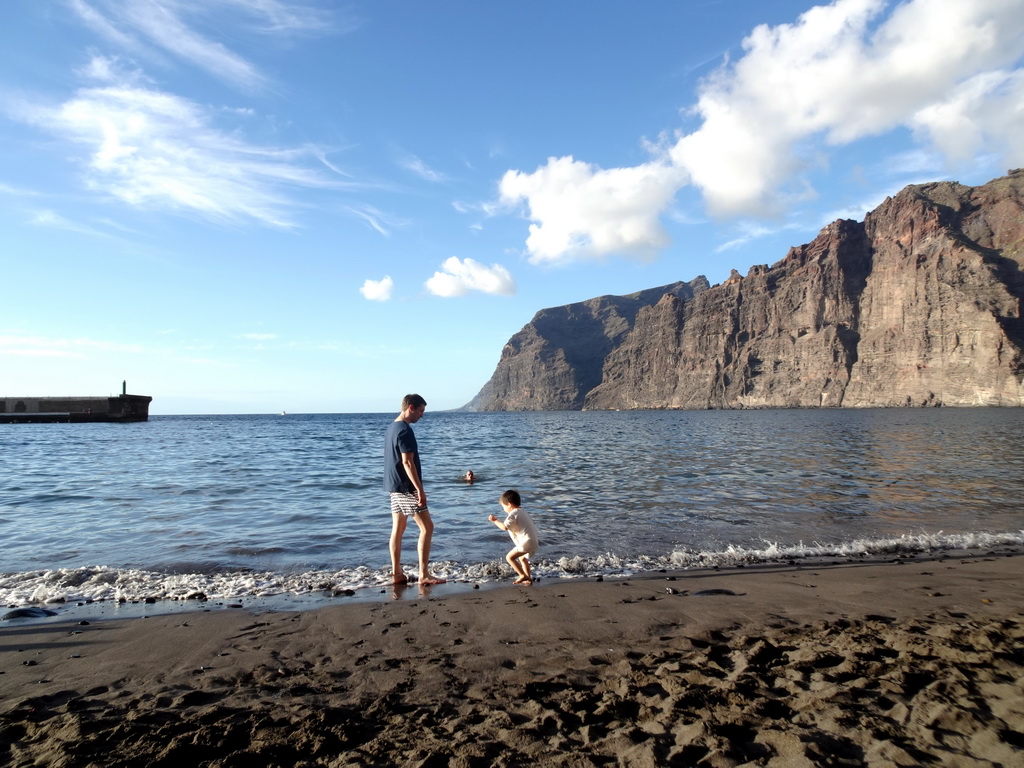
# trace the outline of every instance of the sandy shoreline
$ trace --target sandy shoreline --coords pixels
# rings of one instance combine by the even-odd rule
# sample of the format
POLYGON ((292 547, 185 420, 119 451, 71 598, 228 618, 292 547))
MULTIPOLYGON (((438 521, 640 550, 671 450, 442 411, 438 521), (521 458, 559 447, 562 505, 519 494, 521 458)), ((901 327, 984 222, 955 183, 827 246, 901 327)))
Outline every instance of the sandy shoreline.
POLYGON ((1021 766, 1024 754, 1024 552, 1005 551, 896 559, 890 562, 777 566, 651 575, 623 580, 544 583, 528 588, 406 590, 398 600, 357 601, 314 610, 259 613, 225 610, 102 621, 0 622, 0 763, 16 766, 273 766, 759 765, 780 766, 1021 766))

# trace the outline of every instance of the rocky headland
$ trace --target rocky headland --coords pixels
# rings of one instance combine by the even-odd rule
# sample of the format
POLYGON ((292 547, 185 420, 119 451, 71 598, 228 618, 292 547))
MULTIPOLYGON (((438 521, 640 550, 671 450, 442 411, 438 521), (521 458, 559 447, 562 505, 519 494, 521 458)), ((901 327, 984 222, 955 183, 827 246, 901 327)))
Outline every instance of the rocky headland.
POLYGON ((1024 168, 977 187, 945 182, 909 186, 868 214, 862 222, 840 219, 825 227, 811 243, 793 248, 776 264, 753 266, 744 277, 735 271, 723 284, 711 286, 704 277, 624 296, 605 296, 541 311, 505 345, 493 376, 465 409, 483 411, 825 407, 1024 406, 1024 168))

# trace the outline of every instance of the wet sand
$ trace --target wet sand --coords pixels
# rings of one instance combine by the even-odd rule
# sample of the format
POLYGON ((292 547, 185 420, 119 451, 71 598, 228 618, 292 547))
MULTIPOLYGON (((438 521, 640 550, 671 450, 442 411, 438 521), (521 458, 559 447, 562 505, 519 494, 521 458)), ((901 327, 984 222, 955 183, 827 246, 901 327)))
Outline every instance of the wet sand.
POLYGON ((113 620, 0 621, 0 764, 16 766, 667 766, 1023 766, 1024 755, 1024 554, 1011 550, 897 558, 886 561, 764 566, 643 576, 624 580, 541 582, 529 587, 472 590, 465 585, 441 585, 419 593, 415 585, 375 600, 345 601, 318 610, 274 612, 228 609, 113 620))

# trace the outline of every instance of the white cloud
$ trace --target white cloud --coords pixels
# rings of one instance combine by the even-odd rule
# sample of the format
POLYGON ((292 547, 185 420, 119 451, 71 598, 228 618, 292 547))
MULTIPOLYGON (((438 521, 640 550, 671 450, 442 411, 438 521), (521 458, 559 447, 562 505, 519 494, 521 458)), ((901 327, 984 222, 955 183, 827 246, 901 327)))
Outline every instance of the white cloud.
POLYGON ((654 162, 631 168, 602 169, 567 157, 549 159, 547 164, 530 174, 509 170, 501 180, 499 188, 502 202, 510 206, 526 201, 529 219, 537 223, 531 224, 527 245, 531 263, 557 263, 618 253, 647 256, 669 244, 669 239, 658 218, 670 205, 683 179, 678 169, 662 163, 654 162))
POLYGON ((925 151, 938 151, 951 166, 997 154, 1008 168, 1024 163, 1024 10, 1019 0, 907 0, 901 4, 879 0, 839 0, 809 9, 792 24, 758 27, 743 41, 744 56, 724 65, 702 83, 692 114, 702 120, 699 129, 666 142, 651 162, 632 168, 601 169, 566 157, 552 159, 532 173, 509 170, 501 180, 500 195, 505 204, 526 201, 531 225, 526 245, 533 263, 557 263, 613 253, 652 253, 668 243, 658 219, 669 209, 675 193, 686 183, 700 189, 709 212, 717 217, 775 217, 793 204, 816 196, 805 171, 826 160, 831 148, 909 128, 925 151))
POLYGON ((236 134, 221 130, 214 121, 218 113, 175 95, 126 83, 79 90, 72 99, 56 107, 27 108, 20 116, 24 121, 37 123, 57 135, 86 148, 85 181, 89 187, 137 207, 170 208, 222 221, 254 220, 274 227, 292 227, 287 211, 292 205, 284 190, 290 187, 324 188, 337 186, 306 166, 317 158, 312 148, 277 148, 248 144, 236 134))
POLYGON ((456 257, 450 257, 442 265, 442 271, 436 272, 425 284, 429 292, 437 296, 448 298, 462 296, 471 291, 478 291, 489 294, 504 295, 514 295, 516 288, 515 281, 506 268, 495 263, 488 267, 470 258, 461 260, 456 257))
POLYGON ((945 100, 931 105, 919 111, 911 121, 911 125, 953 162, 966 162, 988 148, 1010 159, 1014 166, 1024 159, 1024 72, 1018 70, 1013 72, 1001 71, 983 73, 965 82, 953 90, 945 100))
MULTIPOLYGON (((680 139, 671 151, 672 160, 687 170, 704 195, 711 212, 720 215, 771 215, 783 208, 788 198, 779 192, 803 170, 807 141, 822 140, 828 145, 842 145, 908 125, 922 125, 921 115, 948 101, 949 94, 983 73, 1014 62, 1024 53, 1024 13, 1019 4, 1002 0, 912 0, 897 6, 887 19, 878 20, 889 5, 881 0, 838 0, 830 5, 811 8, 793 24, 758 28, 744 41, 745 55, 733 66, 723 68, 705 83, 695 110, 704 120, 701 129, 680 139)), ((955 119, 938 121, 974 133, 982 130, 983 112, 968 116, 962 108, 954 108, 955 119)), ((1014 122, 1019 132, 1024 127, 1018 117, 1014 122)))
POLYGON ((384 302, 390 299, 394 284, 391 276, 386 276, 378 281, 367 279, 360 289, 360 293, 368 300, 384 302))
POLYGON ((77 74, 84 79, 93 80, 104 83, 111 83, 118 82, 123 83, 138 79, 144 79, 143 75, 132 67, 128 66, 117 56, 93 55, 86 64, 77 70, 77 74))

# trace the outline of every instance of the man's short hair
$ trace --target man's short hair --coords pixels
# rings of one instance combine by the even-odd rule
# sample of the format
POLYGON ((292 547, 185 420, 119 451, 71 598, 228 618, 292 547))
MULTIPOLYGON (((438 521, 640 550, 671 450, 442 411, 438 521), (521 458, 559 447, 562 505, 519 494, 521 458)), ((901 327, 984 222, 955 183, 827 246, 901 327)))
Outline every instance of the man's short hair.
POLYGON ((425 399, 421 396, 417 394, 407 394, 402 401, 402 409, 403 411, 411 407, 419 408, 427 405, 425 399))
POLYGON ((517 508, 521 507, 521 497, 517 490, 507 489, 501 496, 499 500, 512 507, 517 508))

